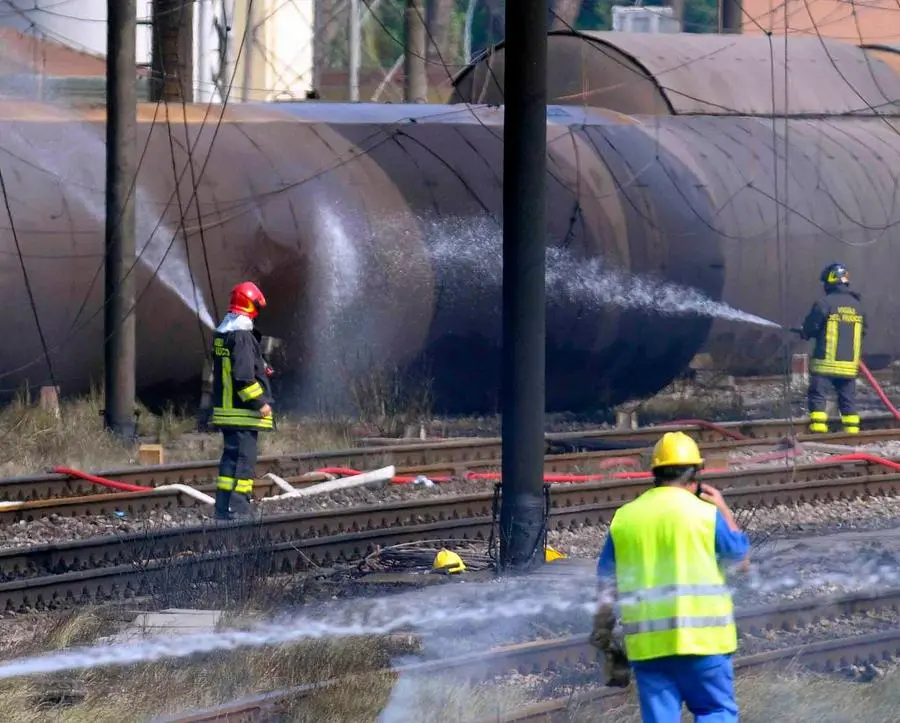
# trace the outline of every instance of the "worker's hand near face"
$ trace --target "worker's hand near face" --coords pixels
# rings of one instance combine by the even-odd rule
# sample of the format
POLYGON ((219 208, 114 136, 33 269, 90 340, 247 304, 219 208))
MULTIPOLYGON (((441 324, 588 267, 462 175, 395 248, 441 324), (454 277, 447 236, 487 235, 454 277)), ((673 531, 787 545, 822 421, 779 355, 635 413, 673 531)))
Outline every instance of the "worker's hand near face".
POLYGON ((260 408, 259 412, 261 417, 266 418, 272 416, 272 407, 267 403, 260 408))
POLYGON ((721 511, 728 509, 724 498, 719 490, 707 483, 703 483, 701 486, 701 491, 700 498, 716 506, 721 511))
POLYGON ((736 522, 732 513, 720 491, 707 483, 702 483, 700 498, 716 507, 725 519, 729 527, 733 531, 739 531, 740 529, 736 522))

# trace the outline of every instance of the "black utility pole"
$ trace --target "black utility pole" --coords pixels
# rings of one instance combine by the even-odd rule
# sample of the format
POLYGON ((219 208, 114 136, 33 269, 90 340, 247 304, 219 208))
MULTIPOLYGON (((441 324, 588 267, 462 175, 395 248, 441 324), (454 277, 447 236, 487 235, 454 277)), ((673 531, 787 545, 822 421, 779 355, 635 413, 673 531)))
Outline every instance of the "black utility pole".
POLYGON ((502 452, 502 496, 500 516, 500 566, 519 568, 544 561, 542 544, 545 380, 546 122, 547 82, 547 0, 520 0, 506 3, 503 213, 502 452))
POLYGON ((130 191, 137 169, 136 154, 136 0, 108 0, 106 182, 104 349, 105 371, 105 424, 115 435, 128 439, 135 438, 135 362, 134 275, 130 273, 135 262, 135 225, 134 194, 130 191))
POLYGON ((193 10, 194 0, 153 0, 152 9, 152 73, 150 98, 151 102, 167 101, 184 102, 192 102, 193 90, 193 10))
POLYGON ((405 19, 405 41, 404 74, 405 99, 406 103, 426 103, 428 99, 428 90, 426 60, 426 30, 423 0, 406 0, 405 19))

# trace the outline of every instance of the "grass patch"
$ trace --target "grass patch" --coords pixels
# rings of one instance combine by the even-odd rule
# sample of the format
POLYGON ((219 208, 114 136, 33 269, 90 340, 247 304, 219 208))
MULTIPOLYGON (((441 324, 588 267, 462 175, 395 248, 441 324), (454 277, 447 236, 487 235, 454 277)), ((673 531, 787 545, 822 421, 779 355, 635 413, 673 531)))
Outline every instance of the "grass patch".
MULTIPOLYGON (((61 403, 59 416, 37 404, 28 394, 21 394, 10 404, 0 409, 0 477, 45 473, 60 464, 87 470, 120 468, 138 464, 138 445, 122 443, 105 430, 101 413, 103 406, 102 394, 96 392, 61 403)), ((166 463, 217 459, 221 452, 221 435, 217 433, 202 434, 196 432, 196 419, 189 410, 169 407, 157 416, 145 408, 140 408, 138 431, 142 441, 164 444, 166 463)), ((353 447, 350 422, 278 416, 278 430, 260 435, 260 454, 280 455, 353 447)))
MULTIPOLYGON (((511 711, 529 702, 526 692, 516 686, 470 685, 451 678, 427 677, 397 681, 397 675, 383 670, 395 660, 418 650, 417 642, 409 635, 355 637, 199 655, 186 659, 89 670, 0 682, 0 721, 79 723, 142 723, 156 717, 214 706, 260 693, 341 678, 341 684, 283 702, 279 720, 316 723, 374 722, 385 709, 389 709, 391 723, 446 723, 475 720, 511 711)), ((84 610, 46 617, 46 625, 37 629, 31 642, 15 651, 17 656, 47 652, 84 644, 110 633, 109 617, 99 610, 84 610)), ((244 628, 236 618, 229 623, 244 628)))

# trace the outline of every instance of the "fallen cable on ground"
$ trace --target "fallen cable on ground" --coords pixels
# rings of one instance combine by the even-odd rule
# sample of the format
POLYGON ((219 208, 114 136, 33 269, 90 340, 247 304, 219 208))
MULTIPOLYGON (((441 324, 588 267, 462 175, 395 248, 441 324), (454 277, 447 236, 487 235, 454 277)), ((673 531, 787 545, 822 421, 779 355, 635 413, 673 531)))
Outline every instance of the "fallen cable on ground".
POLYGON ((431 572, 434 559, 439 550, 452 542, 454 552, 462 559, 469 571, 477 571, 487 569, 493 565, 493 560, 488 552, 480 552, 474 544, 460 544, 459 540, 424 540, 415 542, 401 543, 377 549, 364 558, 356 567, 361 571, 366 570, 370 572, 431 572))

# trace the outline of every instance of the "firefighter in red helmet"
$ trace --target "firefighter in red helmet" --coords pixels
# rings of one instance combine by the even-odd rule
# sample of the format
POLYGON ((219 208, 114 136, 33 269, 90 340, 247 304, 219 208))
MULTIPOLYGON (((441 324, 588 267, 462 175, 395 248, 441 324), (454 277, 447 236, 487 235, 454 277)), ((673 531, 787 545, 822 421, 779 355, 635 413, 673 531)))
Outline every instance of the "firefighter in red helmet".
POLYGON ((265 296, 253 282, 246 281, 232 288, 228 313, 215 331, 213 345, 214 373, 214 395, 212 423, 223 432, 223 449, 219 468, 215 506, 216 518, 229 520, 234 516, 231 508, 232 494, 241 495, 247 502, 251 501, 257 456, 259 430, 273 430, 274 424, 272 407, 273 401, 269 381, 270 371, 262 354, 258 337, 254 332, 254 321, 260 310, 266 306, 265 296))

